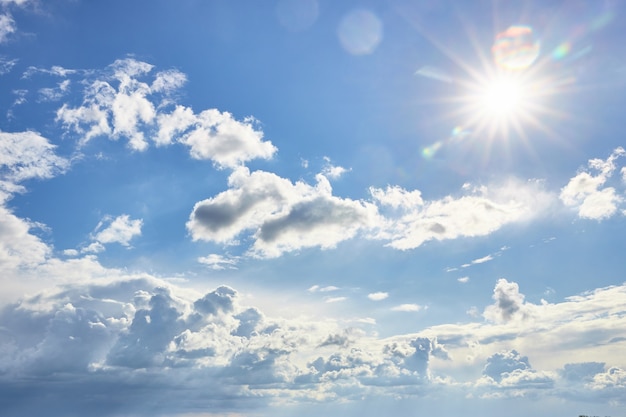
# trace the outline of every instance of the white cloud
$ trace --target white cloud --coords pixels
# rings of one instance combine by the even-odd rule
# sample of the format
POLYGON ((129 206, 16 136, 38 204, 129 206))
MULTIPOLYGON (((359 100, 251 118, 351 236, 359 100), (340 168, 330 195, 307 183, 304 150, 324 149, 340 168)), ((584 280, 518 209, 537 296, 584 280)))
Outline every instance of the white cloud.
POLYGON ((25 79, 29 78, 36 74, 45 74, 65 78, 70 75, 76 74, 80 72, 80 71, 73 69, 69 69, 59 66, 52 66, 50 69, 46 68, 42 68, 33 66, 29 66, 26 70, 22 75, 22 78, 25 79))
POLYGON ((68 92, 71 81, 68 79, 59 83, 56 88, 43 88, 39 90, 40 101, 56 101, 60 99, 68 92))
POLYGON ((617 194, 615 188, 611 187, 603 187, 607 181, 612 175, 616 168, 615 164, 618 158, 626 154, 623 148, 620 147, 615 149, 611 155, 605 160, 597 159, 590 160, 588 164, 589 168, 597 172, 595 176, 590 173, 585 171, 578 173, 575 177, 571 178, 567 185, 563 187, 560 194, 560 198, 566 206, 576 208, 580 217, 599 220, 610 217, 618 211, 618 205, 623 202, 623 197, 617 194))
POLYGON ((385 299, 388 298, 389 294, 386 292, 377 292, 373 293, 369 293, 367 297, 371 300, 376 301, 380 301, 385 299))
MULTIPOLYGON (((584 346, 584 354, 619 361, 620 355, 606 355, 607 338, 626 336, 622 311, 626 305, 626 286, 608 288, 568 299, 562 304, 535 306, 527 303, 528 310, 537 309, 534 322, 444 324, 424 329, 419 334, 401 335, 380 339, 362 330, 341 328, 335 322, 272 318, 256 308, 242 304, 242 298, 235 289, 223 285, 203 295, 148 276, 94 279, 99 273, 97 268, 86 274, 87 259, 74 259, 71 263, 49 260, 41 272, 55 269, 58 276, 79 268, 84 283, 67 284, 57 290, 40 292, 0 311, 0 352, 0 387, 20 391, 14 379, 28 376, 35 386, 29 385, 29 392, 59 387, 53 403, 55 410, 80 407, 102 410, 105 416, 110 408, 93 393, 104 385, 124 405, 127 397, 123 393, 141 386, 131 397, 135 403, 159 396, 181 413, 189 403, 218 410, 232 407, 215 402, 227 395, 238 402, 302 399, 357 401, 364 395, 413 397, 435 391, 447 396, 459 390, 476 397, 519 395, 559 399, 585 392, 589 401, 619 401, 624 385, 624 367, 620 364, 571 362, 571 353, 584 346), (457 370, 467 377, 461 382, 452 377, 457 370), (474 359, 467 361, 467 349, 472 349, 474 359), (467 378, 468 366, 477 376, 467 378), (76 404, 76 398, 88 398, 85 403, 76 404), (546 356, 555 364, 545 363, 546 356)), ((13 406, 19 411, 22 396, 15 396, 13 406)), ((340 302, 340 298, 326 298, 327 302, 340 302)), ((415 311, 415 306, 401 311, 415 311)))
POLYGON ((491 255, 488 255, 481 258, 476 259, 471 261, 471 264, 479 264, 487 262, 492 260, 495 258, 491 255))
MULTIPOLYGON (((143 151, 149 146, 146 136, 153 140, 158 147, 178 142, 189 147, 190 154, 193 158, 211 160, 220 168, 234 168, 254 158, 270 159, 277 150, 271 142, 263 140, 263 132, 256 128, 254 119, 249 117, 239 122, 230 113, 211 108, 196 114, 189 108, 176 104, 172 96, 187 80, 186 75, 177 70, 161 71, 152 76, 153 65, 130 58, 115 61, 104 73, 98 73, 96 78, 89 80, 82 103, 76 108, 66 103, 57 110, 56 118, 67 130, 78 134, 83 144, 95 137, 106 136, 114 140, 125 138, 132 150, 143 151), (172 105, 176 105, 171 112, 165 110, 172 105)), ((43 91, 50 95, 52 91, 43 91)))
POLYGON ((137 236, 141 236, 141 228, 144 220, 140 219, 131 220, 129 215, 124 214, 114 218, 110 216, 105 216, 97 226, 94 232, 93 238, 98 244, 118 243, 127 247, 130 245, 130 240, 137 236))
POLYGON ((347 298, 342 296, 340 297, 328 297, 324 298, 325 303, 332 303, 341 302, 347 300, 347 298))
POLYGON ((520 293, 518 284, 514 282, 509 282, 505 279, 499 279, 496 284, 492 298, 495 300, 494 305, 490 306, 486 309, 484 314, 487 319, 499 322, 506 322, 516 317, 524 315, 524 295, 520 293))
POLYGON ((350 171, 350 170, 340 166, 336 166, 332 164, 330 158, 324 156, 325 165, 322 171, 323 175, 330 179, 336 179, 340 177, 345 173, 350 171))
POLYGON ((250 252, 253 256, 272 257, 303 248, 319 246, 323 249, 331 248, 340 242, 355 236, 357 232, 372 227, 378 220, 376 207, 371 204, 332 196, 332 190, 327 178, 317 175, 318 182, 314 187, 302 182, 295 183, 271 173, 260 171, 251 172, 243 167, 235 170, 228 179, 230 189, 214 197, 197 203, 194 207, 187 226, 194 240, 200 239, 225 243, 232 243, 242 232, 250 231, 255 239, 250 252))
POLYGON ((339 290, 341 288, 334 286, 328 286, 320 288, 319 287, 319 291, 322 292, 331 292, 339 290))
POLYGON ((379 237, 390 240, 389 246, 403 250, 415 248, 432 239, 439 240, 488 235, 507 224, 526 220, 543 213, 550 205, 553 199, 552 195, 542 189, 541 184, 537 182, 522 183, 518 181, 511 181, 501 186, 489 187, 481 187, 475 190, 469 190, 471 194, 456 198, 449 196, 439 200, 423 201, 419 193, 406 191, 395 187, 390 187, 386 190, 371 188, 372 197, 382 204, 401 209, 403 211, 390 219, 391 225, 380 233, 379 237))
POLYGON ((416 304, 402 304, 391 308, 392 311, 407 312, 417 312, 424 308, 416 304))
POLYGON ((0 14, 0 43, 6 42, 10 35, 16 31, 16 26, 14 21, 10 15, 0 14))
POLYGON ((233 269, 237 269, 238 257, 227 257, 217 254, 210 254, 206 256, 198 258, 198 262, 199 262, 208 266, 212 269, 216 270, 233 269))
POLYGON ((0 75, 3 75, 9 73, 18 61, 17 59, 9 59, 0 56, 0 75))
POLYGON ((217 111, 215 108, 201 112, 196 117, 194 128, 179 139, 180 142, 190 147, 190 153, 193 158, 212 160, 220 167, 234 168, 249 160, 257 158, 270 159, 276 151, 276 149, 270 142, 264 141, 262 132, 254 129, 253 120, 246 120, 242 122, 235 120, 230 113, 217 111))
POLYGON ((461 277, 456 280, 461 283, 465 283, 469 282, 470 278, 467 276, 463 276, 465 277, 461 277))
POLYGON ((424 201, 421 196, 421 192, 419 190, 409 191, 405 190, 398 186, 388 186, 385 190, 373 187, 370 188, 370 193, 374 199, 384 206, 389 206, 395 209, 399 208, 406 209, 414 209, 424 205, 424 201))
POLYGON ((37 133, 32 131, 12 133, 4 132, 0 132, 0 165, 3 169, 1 180, 16 183, 34 178, 41 179, 48 179, 64 172, 69 166, 69 161, 56 155, 54 151, 56 146, 50 144, 48 140, 37 133))

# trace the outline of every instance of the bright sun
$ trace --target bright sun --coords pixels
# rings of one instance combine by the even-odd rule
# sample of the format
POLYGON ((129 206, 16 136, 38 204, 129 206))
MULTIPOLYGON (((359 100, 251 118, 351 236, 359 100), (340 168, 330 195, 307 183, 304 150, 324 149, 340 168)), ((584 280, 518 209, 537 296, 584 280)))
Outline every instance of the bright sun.
POLYGON ((519 80, 511 77, 501 77, 487 84, 481 98, 479 98, 481 109, 487 117, 491 116, 495 118, 508 117, 514 116, 517 112, 522 110, 524 102, 524 90, 519 80))

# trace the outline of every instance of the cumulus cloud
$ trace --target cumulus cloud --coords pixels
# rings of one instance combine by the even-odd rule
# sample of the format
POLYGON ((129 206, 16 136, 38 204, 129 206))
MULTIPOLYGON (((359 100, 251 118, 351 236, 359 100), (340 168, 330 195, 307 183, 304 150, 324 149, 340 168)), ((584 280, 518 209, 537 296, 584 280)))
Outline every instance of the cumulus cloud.
POLYGON ((560 198, 566 206, 572 207, 576 209, 580 217, 599 220, 610 217, 616 213, 619 205, 623 202, 623 197, 619 195, 614 187, 605 186, 606 182, 611 178, 616 168, 616 161, 622 156, 626 154, 626 151, 620 147, 615 149, 612 153, 606 160, 596 159, 591 159, 588 164, 590 172, 586 171, 579 172, 575 177, 571 178, 569 182, 561 191, 560 198))
POLYGON ((271 173, 260 171, 251 172, 246 168, 242 167, 235 170, 230 176, 228 181, 230 189, 212 198, 198 202, 194 207, 187 226, 194 240, 204 240, 232 244, 242 232, 250 232, 255 240, 250 251, 253 256, 268 257, 276 257, 285 252, 316 246, 326 249, 334 247, 340 242, 353 237, 359 231, 373 226, 377 220, 377 211, 375 206, 369 203, 335 197, 328 181, 323 175, 317 175, 317 185, 312 186, 302 182, 295 183, 271 173))
MULTIPOLYGON (((152 76, 153 65, 130 58, 115 61, 104 73, 98 73, 96 78, 89 81, 81 105, 74 107, 66 103, 57 111, 56 119, 69 131, 79 135, 81 144, 99 136, 105 136, 115 140, 125 137, 131 150, 142 151, 149 147, 148 138, 152 139, 159 146, 180 143, 189 147, 190 155, 196 159, 212 160, 218 168, 234 168, 250 160, 257 158, 270 159, 277 150, 271 142, 263 140, 263 132, 257 128, 254 118, 236 120, 230 113, 211 108, 196 114, 191 108, 176 104, 173 95, 187 80, 186 75, 176 69, 161 71, 152 76)), ((45 94, 52 95, 54 91, 45 90, 45 94)))
POLYGON ((488 307, 485 311, 484 316, 489 319, 498 322, 505 322, 509 321, 515 317, 524 316, 524 295, 520 293, 518 284, 514 282, 510 282, 505 279, 499 279, 496 284, 492 298, 495 300, 494 305, 488 307))
POLYGON ((526 220, 548 208, 553 197, 536 182, 522 183, 513 181, 501 186, 493 187, 480 187, 470 190, 470 194, 457 198, 449 196, 439 200, 424 201, 420 193, 415 191, 409 192, 397 187, 389 187, 385 190, 376 188, 370 190, 372 197, 382 206, 388 206, 396 211, 390 219, 390 224, 378 237, 390 240, 389 246, 403 250, 415 248, 430 240, 438 240, 487 235, 507 224, 526 220))
POLYGON ((141 236, 141 228, 143 224, 143 219, 131 219, 129 215, 124 214, 114 218, 110 216, 105 216, 98 224, 93 234, 93 238, 97 243, 101 244, 118 243, 129 248, 130 244, 130 240, 137 236, 141 236))
MULTIPOLYGON (((334 196, 328 179, 322 173, 316 176, 317 184, 310 185, 302 181, 293 182, 269 172, 259 171, 250 172, 246 167, 234 169, 228 180, 229 190, 195 204, 187 226, 193 239, 235 245, 253 240, 247 255, 269 258, 310 247, 331 248, 358 235, 363 238, 387 241, 388 246, 404 250, 418 247, 427 241, 486 235, 509 223, 524 221, 542 213, 553 202, 553 196, 536 182, 520 184, 514 181, 499 187, 480 187, 470 191, 471 195, 456 197, 449 196, 441 200, 425 201, 418 190, 409 191, 396 187, 370 189, 373 201, 356 200, 334 196)), ((480 263, 493 259, 492 254, 473 262, 480 263)))
POLYGON ((149 404, 156 398, 167 398, 167 406, 180 412, 189 409, 189 404, 220 410, 233 410, 234 404, 257 406, 273 399, 305 398, 329 401, 359 400, 363 395, 391 396, 424 394, 430 390, 453 390, 457 387, 476 396, 541 394, 559 397, 585 389, 603 401, 618 399, 624 385, 624 370, 598 362, 577 363, 561 362, 558 372, 531 368, 529 356, 520 355, 520 350, 498 348, 507 343, 523 344, 537 356, 542 352, 557 361, 586 337, 582 331, 594 335, 593 346, 599 346, 598 330, 611 323, 610 338, 615 339, 624 334, 622 313, 626 300, 624 287, 609 288, 572 298, 563 304, 536 306, 547 319, 522 330, 488 322, 432 326, 415 335, 402 335, 380 339, 359 329, 341 328, 337 323, 268 317, 255 307, 244 305, 240 294, 232 287, 221 286, 202 294, 147 276, 88 281, 38 293, 0 310, 0 391, 22 394, 1 398, 17 410, 25 410, 25 389, 14 381, 29 378, 28 392, 54 392, 56 409, 88 409, 98 406, 104 416, 113 407, 149 404), (483 377, 458 383, 448 375, 456 369, 474 365, 483 377), (98 394, 104 385, 116 401, 114 405, 100 400, 98 394), (478 358, 468 364, 463 353, 469 344, 478 358), (505 337, 510 330, 519 335, 514 341, 505 337), (563 332, 564 328, 571 325, 576 332, 563 332), (483 342, 467 343, 479 337, 483 342), (226 395, 232 402, 221 403, 226 395), (561 342, 543 338, 554 336, 561 342), (419 385, 419 391, 409 389, 419 385))

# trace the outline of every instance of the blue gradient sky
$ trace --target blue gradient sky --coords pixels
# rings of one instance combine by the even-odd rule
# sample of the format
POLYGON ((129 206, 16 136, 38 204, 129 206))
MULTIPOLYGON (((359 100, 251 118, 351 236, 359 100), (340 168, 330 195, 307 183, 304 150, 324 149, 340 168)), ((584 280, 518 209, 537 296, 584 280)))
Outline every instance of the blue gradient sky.
POLYGON ((285 416, 457 415, 470 409, 482 414, 620 416, 626 401, 626 289, 623 257, 626 205, 626 168, 622 125, 626 80, 624 5, 613 1, 342 1, 311 0, 233 1, 76 1, 0 0, 0 371, 0 414, 28 416, 285 416), (507 60, 538 50, 524 67, 512 69, 494 63, 491 46, 511 27, 526 27, 527 38, 507 38, 507 60))

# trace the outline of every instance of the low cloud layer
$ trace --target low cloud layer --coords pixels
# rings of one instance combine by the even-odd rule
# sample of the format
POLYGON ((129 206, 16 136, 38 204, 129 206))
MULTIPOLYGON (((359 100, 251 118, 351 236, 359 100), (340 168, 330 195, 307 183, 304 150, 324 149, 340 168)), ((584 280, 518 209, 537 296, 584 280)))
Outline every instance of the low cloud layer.
MULTIPOLYGON (((477 397, 536 395, 566 398, 584 390, 589 400, 620 402, 626 381, 625 363, 569 362, 566 356, 578 346, 592 346, 626 334, 615 316, 626 306, 625 287, 610 287, 554 305, 530 306, 536 313, 533 324, 521 322, 512 328, 478 322, 430 327, 417 334, 380 339, 358 328, 343 328, 337 323, 268 317, 256 307, 245 304, 235 289, 222 285, 202 295, 148 276, 67 286, 30 297, 6 306, 0 313, 0 405, 19 414, 52 406, 58 412, 97 410, 94 415, 108 415, 118 407, 134 410, 134 415, 160 415, 209 407, 215 410, 235 410, 269 405, 273 400, 352 401, 367 395, 412 397, 420 393, 462 390, 477 397), (549 367, 541 369, 531 366, 533 357, 540 362, 546 359, 535 350, 528 356, 522 354, 540 335, 560 337, 560 342, 551 344, 549 367), (478 373, 474 379, 461 378, 454 368, 467 369, 466 349, 478 355, 469 363, 478 373), (591 306, 600 306, 604 298, 611 297, 612 303, 585 317, 591 306), (598 340, 599 330, 610 324, 614 329, 598 340), (514 341, 505 337, 512 331, 518 335, 514 341), (567 316, 572 308, 582 316, 567 316), (107 388, 106 399, 97 394, 107 388)), ((602 350, 591 350, 586 355, 602 356, 602 350)), ((505 285, 499 281, 495 293, 505 285)), ((617 349, 624 341, 613 343, 617 349)))

